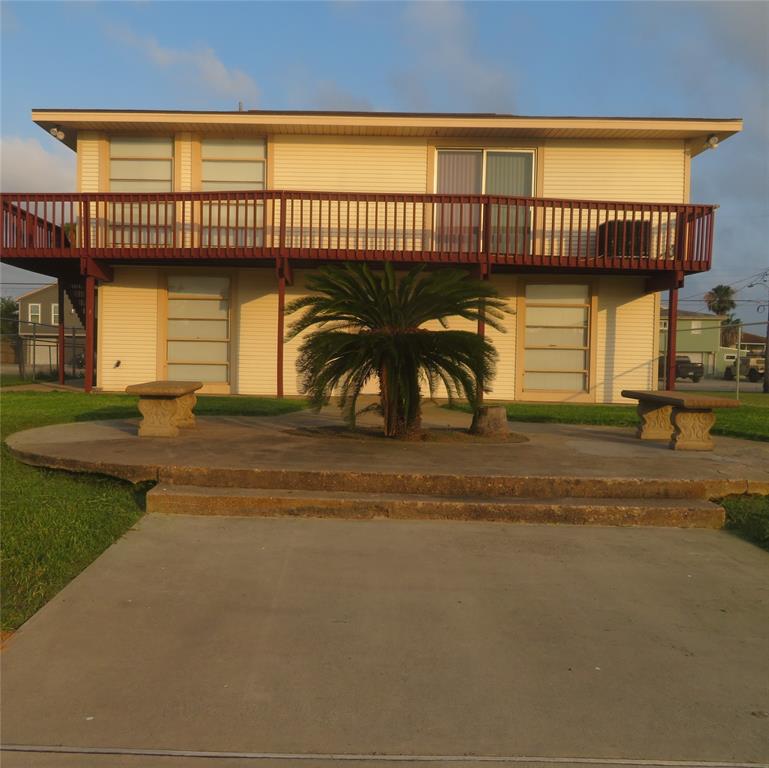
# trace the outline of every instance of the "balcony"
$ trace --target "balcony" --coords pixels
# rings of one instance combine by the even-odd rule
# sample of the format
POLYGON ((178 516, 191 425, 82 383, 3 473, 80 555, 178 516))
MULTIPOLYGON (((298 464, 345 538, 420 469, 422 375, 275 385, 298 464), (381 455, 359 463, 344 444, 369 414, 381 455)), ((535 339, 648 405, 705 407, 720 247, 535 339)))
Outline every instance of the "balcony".
POLYGON ((694 273, 710 269, 715 206, 470 195, 297 192, 268 190, 243 192, 126 194, 116 193, 46 194, 2 193, 2 260, 33 268, 33 259, 44 260, 49 271, 58 260, 87 259, 149 263, 200 260, 215 262, 268 259, 393 261, 493 265, 509 267, 656 273, 660 271, 694 273))

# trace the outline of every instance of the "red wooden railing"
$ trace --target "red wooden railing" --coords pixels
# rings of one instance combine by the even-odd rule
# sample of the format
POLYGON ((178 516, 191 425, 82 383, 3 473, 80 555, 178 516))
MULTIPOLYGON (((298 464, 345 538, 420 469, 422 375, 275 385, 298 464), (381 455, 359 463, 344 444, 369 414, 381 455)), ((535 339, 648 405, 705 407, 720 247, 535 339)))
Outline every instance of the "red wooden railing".
POLYGON ((2 194, 2 249, 4 257, 89 257, 121 259, 186 259, 291 258, 341 260, 381 260, 477 263, 607 269, 703 271, 710 268, 715 206, 472 195, 297 192, 267 190, 243 192, 167 193, 2 194))

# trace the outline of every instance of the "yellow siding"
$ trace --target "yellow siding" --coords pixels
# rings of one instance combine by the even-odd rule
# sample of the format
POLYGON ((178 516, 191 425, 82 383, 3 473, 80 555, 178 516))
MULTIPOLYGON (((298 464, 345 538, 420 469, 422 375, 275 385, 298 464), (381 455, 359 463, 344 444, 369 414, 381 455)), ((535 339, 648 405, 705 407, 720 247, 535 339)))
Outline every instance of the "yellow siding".
POLYGON ((285 136, 275 135, 272 139, 273 184, 276 189, 297 190, 361 192, 403 192, 424 193, 427 189, 427 145, 425 139, 377 137, 285 136))
MULTIPOLYGON (((276 391, 277 323, 277 286, 274 269, 241 269, 238 274, 236 310, 234 320, 235 338, 231 348, 233 375, 233 392, 240 394, 274 395, 276 391)), ((294 376, 289 380, 293 387, 294 376)))
POLYGON ((595 381, 597 402, 628 402, 620 396, 621 389, 656 389, 655 337, 658 332, 655 323, 655 294, 643 294, 644 278, 622 277, 603 277, 599 279, 598 298, 596 374, 595 381))
POLYGON ((683 141, 612 141, 546 140, 544 151, 544 197, 649 202, 685 202, 686 166, 683 141))
MULTIPOLYGON (((300 378, 296 369, 296 362, 300 345, 305 334, 304 333, 284 344, 284 363, 283 367, 284 377, 284 393, 288 396, 300 394, 300 378)), ((293 278, 293 285, 286 286, 286 307, 291 301, 309 294, 306 288, 306 278, 308 273, 305 269, 300 271, 294 271, 293 278)), ((288 333, 291 322, 300 316, 299 314, 285 316, 285 332, 288 333)), ((271 391, 275 390, 274 383, 271 391)), ((277 313, 277 303, 275 312, 277 313)))
POLYGON ((78 170, 77 189, 81 192, 101 192, 100 181, 100 146, 101 142, 99 134, 91 132, 82 132, 78 135, 77 146, 77 164, 78 170))
POLYGON ((98 325, 99 336, 98 385, 106 391, 121 391, 128 385, 157 379, 158 313, 158 271, 152 268, 116 267, 113 282, 99 285, 101 314, 98 325))
MULTIPOLYGON (((516 327, 517 318, 515 314, 505 316, 504 325, 506 332, 502 333, 487 325, 486 329, 487 337, 494 345, 498 353, 497 372, 492 384, 492 390, 488 397, 492 399, 515 399, 516 353, 516 327)), ((516 278, 512 275, 492 275, 491 280, 493 286, 497 289, 499 296, 507 302, 511 310, 515 310, 518 287, 516 278)))
POLYGON ((193 189, 192 184, 192 157, 191 134, 187 133, 183 133, 178 135, 177 139, 178 155, 173 161, 179 165, 178 186, 177 191, 190 191, 193 189))

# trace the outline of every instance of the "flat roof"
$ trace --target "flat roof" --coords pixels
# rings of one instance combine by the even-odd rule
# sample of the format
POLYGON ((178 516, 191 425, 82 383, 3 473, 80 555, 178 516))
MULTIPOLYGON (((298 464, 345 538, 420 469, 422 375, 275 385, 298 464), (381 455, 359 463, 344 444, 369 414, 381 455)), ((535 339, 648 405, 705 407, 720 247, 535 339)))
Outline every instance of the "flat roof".
POLYGON ((690 142, 693 155, 705 150, 705 140, 714 134, 720 142, 742 130, 743 124, 741 118, 663 117, 530 116, 490 113, 377 112, 301 110, 248 110, 238 111, 38 108, 32 110, 32 120, 47 132, 56 127, 65 133, 63 143, 75 150, 78 131, 143 132, 151 135, 180 131, 193 131, 215 135, 273 134, 380 135, 443 138, 577 138, 600 139, 676 139, 690 142))

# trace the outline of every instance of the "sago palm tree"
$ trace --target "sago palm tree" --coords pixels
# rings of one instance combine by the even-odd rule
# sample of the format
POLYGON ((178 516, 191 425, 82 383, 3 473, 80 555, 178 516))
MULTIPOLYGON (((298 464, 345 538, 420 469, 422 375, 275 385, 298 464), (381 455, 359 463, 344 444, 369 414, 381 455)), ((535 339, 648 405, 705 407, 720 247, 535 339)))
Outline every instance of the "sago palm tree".
POLYGON ((508 309, 488 282, 471 278, 466 272, 452 268, 427 272, 418 265, 399 278, 389 263, 377 272, 362 264, 322 268, 308 278, 307 286, 312 295, 295 300, 286 307, 286 314, 304 311, 290 326, 288 339, 312 328, 300 346, 297 366, 302 378, 302 389, 316 409, 322 407, 336 391, 347 422, 354 425, 358 398, 367 382, 378 379, 385 436, 402 437, 420 426, 420 384, 425 382, 432 396, 438 383, 443 383, 450 399, 463 394, 474 407, 493 376, 497 354, 491 342, 474 332, 448 329, 448 319, 454 317, 475 321, 483 317, 488 325, 504 332, 501 320, 508 309), (424 325, 437 320, 442 330, 431 330, 424 325))

